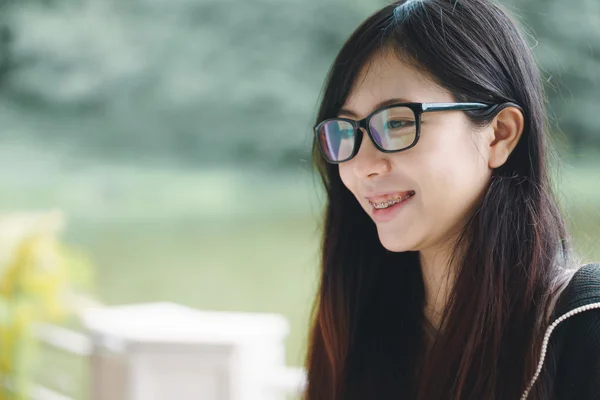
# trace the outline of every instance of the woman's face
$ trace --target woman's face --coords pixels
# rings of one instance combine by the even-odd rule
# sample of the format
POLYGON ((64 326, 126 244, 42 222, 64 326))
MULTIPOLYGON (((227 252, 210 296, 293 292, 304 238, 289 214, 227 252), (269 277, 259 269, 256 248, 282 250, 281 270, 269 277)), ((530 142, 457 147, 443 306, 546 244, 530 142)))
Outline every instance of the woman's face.
MULTIPOLYGON (((452 236, 458 233, 477 205, 488 184, 491 174, 487 159, 488 155, 484 138, 486 128, 476 129, 461 110, 422 113, 420 138, 416 146, 401 152, 387 154, 377 150, 365 133, 356 157, 339 165, 339 174, 344 184, 354 195, 363 208, 376 224, 380 240, 384 247, 391 251, 420 251, 436 248, 451 241, 452 236), (408 196, 409 198, 387 209, 377 211, 372 203, 392 203, 408 196)), ((451 94, 407 64, 402 62, 390 51, 374 57, 357 79, 356 84, 338 116, 356 119, 362 119, 383 104, 393 100, 397 102, 455 102, 451 94)))

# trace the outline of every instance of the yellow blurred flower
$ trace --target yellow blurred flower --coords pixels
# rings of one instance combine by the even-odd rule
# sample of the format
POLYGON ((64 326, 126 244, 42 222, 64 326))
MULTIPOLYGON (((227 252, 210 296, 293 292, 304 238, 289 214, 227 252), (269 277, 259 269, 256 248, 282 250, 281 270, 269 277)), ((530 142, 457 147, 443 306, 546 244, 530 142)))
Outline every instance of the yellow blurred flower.
POLYGON ((12 215, 0 220, 0 252, 0 382, 12 384, 11 391, 0 388, 0 400, 15 400, 27 397, 32 362, 30 355, 31 349, 35 344, 32 337, 33 326, 37 323, 58 323, 74 312, 76 305, 74 301, 79 290, 89 288, 91 277, 91 267, 86 258, 61 243, 57 237, 62 224, 62 217, 58 212, 49 214, 34 214, 12 215))

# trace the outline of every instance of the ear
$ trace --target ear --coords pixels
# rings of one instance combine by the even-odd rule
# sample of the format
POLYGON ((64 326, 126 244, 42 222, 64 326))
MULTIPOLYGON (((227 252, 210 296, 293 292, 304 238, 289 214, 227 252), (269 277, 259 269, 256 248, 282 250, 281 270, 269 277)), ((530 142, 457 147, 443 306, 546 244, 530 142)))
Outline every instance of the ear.
POLYGON ((493 135, 490 139, 489 150, 488 166, 493 169, 500 167, 504 164, 516 146, 522 135, 524 127, 524 117, 522 112, 519 108, 512 106, 508 106, 498 113, 492 122, 491 126, 493 130, 493 135))

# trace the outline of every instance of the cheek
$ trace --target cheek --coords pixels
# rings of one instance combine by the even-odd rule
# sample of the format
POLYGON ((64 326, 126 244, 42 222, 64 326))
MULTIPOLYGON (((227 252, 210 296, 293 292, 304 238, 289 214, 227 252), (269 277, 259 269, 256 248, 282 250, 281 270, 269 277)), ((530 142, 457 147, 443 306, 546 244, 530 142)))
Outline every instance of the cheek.
POLYGON ((423 175, 418 179, 423 184, 425 205, 428 209, 428 215, 435 216, 438 222, 445 220, 452 223, 464 218, 472 211, 486 187, 490 174, 486 159, 486 154, 475 133, 470 132, 447 132, 444 138, 440 138, 423 159, 424 163, 421 168, 423 175))

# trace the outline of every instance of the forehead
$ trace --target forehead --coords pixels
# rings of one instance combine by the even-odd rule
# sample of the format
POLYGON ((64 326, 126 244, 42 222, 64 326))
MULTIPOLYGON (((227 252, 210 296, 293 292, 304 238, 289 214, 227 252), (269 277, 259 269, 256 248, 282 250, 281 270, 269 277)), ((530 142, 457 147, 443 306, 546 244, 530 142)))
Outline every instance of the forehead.
POLYGON ((440 86, 425 74, 409 64, 404 62, 392 51, 387 51, 376 55, 363 67, 356 80, 355 84, 342 109, 350 111, 357 116, 364 117, 377 108, 379 104, 395 99, 408 102, 435 102, 452 101, 452 97, 449 92, 440 86))

